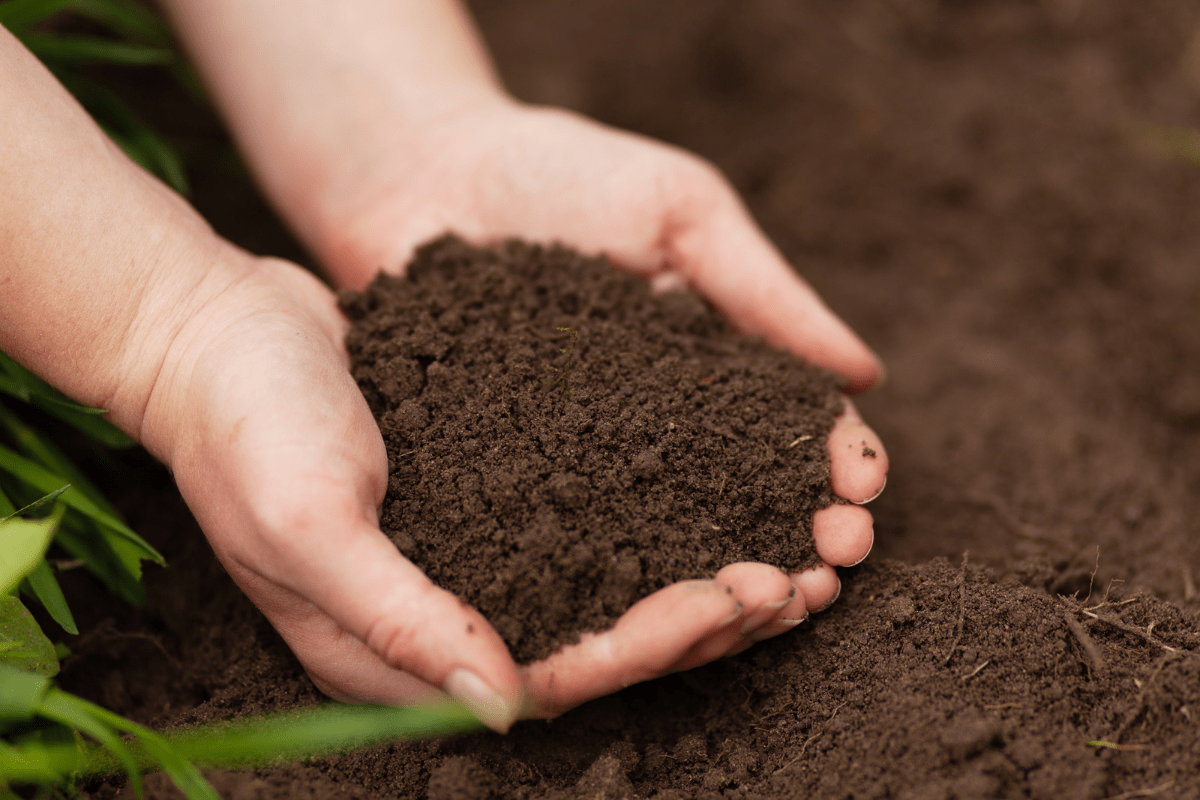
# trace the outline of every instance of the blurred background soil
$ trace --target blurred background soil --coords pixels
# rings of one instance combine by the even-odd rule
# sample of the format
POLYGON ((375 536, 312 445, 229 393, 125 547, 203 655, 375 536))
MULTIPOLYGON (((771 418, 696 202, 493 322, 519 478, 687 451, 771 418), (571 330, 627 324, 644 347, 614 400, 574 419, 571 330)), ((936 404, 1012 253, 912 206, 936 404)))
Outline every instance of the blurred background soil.
MULTIPOLYGON (((1200 322, 1200 8, 1186 0, 753 0, 490 1, 473 6, 509 89, 525 101, 562 105, 695 151, 721 166, 789 260, 882 357, 891 372, 887 384, 856 401, 888 446, 892 467, 888 489, 876 503, 876 547, 866 566, 846 571, 839 606, 796 632, 735 659, 591 704, 553 723, 523 724, 514 735, 392 747, 287 769, 212 777, 232 797, 1135 797, 1200 797, 1199 650, 1200 322), (1138 745, 1134 750, 1085 745, 1098 740, 1138 745), (1106 598, 1131 603, 1086 611, 1106 598)), ((170 725, 315 702, 319 697, 275 635, 226 578, 159 472, 143 464, 141 484, 123 489, 130 522, 164 550, 173 567, 150 573, 150 605, 135 615, 99 597, 82 617, 62 684, 147 723, 170 725)), ((213 118, 197 115, 168 85, 138 88, 134 101, 192 155, 193 200, 219 231, 254 251, 306 260, 252 190, 213 118)), ((129 790, 97 784, 96 798, 129 790)), ((164 783, 151 781, 152 796, 171 796, 164 783)))

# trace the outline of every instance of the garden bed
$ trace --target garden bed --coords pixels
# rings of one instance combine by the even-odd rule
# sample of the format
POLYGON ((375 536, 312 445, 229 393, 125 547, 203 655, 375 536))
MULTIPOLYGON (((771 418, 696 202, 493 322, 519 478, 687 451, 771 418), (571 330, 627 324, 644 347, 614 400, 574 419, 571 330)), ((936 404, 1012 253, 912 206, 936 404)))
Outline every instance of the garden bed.
MULTIPOLYGON (((561 2, 477 3, 482 25, 511 90, 524 99, 561 104, 698 151, 725 169, 785 255, 887 362, 890 380, 857 403, 889 448, 889 488, 874 504, 877 546, 867 563, 842 572, 844 591, 836 606, 789 634, 704 669, 628 689, 549 722, 522 722, 512 733, 389 747, 290 767, 210 776, 231 797, 606 797, 1034 798, 1200 797, 1200 639, 1200 538, 1193 533, 1200 508, 1200 331, 1194 319, 1200 295, 1200 170, 1163 130, 1200 128, 1199 11, 1184 1, 1129 4, 1114 0, 955 3, 561 2)), ((221 571, 164 474, 135 460, 132 483, 114 487, 132 524, 168 556, 170 570, 149 569, 147 608, 133 613, 107 598, 74 602, 84 635, 71 643, 61 683, 143 723, 167 726, 313 703, 320 697, 276 635, 221 571)), ((169 116, 161 121, 196 139, 195 201, 221 231, 257 251, 296 256, 296 249, 204 142, 216 123, 169 116)), ((94 798, 130 791, 108 784, 89 787, 94 798)), ((172 796, 164 781, 150 780, 150 797, 172 796)), ((67 587, 77 597, 96 591, 80 580, 67 587)), ((140 92, 154 118, 154 90, 140 92)))

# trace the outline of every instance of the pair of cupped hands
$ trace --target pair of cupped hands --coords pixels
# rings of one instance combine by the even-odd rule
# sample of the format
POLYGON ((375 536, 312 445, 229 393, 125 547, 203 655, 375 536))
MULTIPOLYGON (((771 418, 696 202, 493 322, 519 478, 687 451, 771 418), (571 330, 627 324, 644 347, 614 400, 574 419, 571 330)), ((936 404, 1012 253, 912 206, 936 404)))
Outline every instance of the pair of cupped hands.
MULTIPOLYGON (((849 504, 836 504, 816 513, 812 530, 821 565, 795 575, 761 563, 732 563, 708 580, 681 581, 639 601, 610 630, 592 634, 537 663, 518 667, 494 629, 479 613, 427 579, 378 530, 377 514, 387 485, 387 460, 379 431, 347 368, 343 320, 331 291, 298 266, 221 246, 213 278, 224 283, 204 307, 192 313, 167 352, 138 433, 173 469, 179 486, 226 569, 287 641, 318 687, 333 698, 389 704, 418 702, 444 689, 497 731, 523 716, 548 716, 633 683, 697 666, 787 631, 835 600, 841 587, 834 569, 866 558, 873 542, 872 517, 862 506, 884 488, 888 462, 880 442, 848 401, 829 438, 832 489, 849 504)), ((484 244, 513 234, 608 254, 614 265, 647 278, 660 288, 692 286, 742 329, 846 377, 850 393, 870 387, 881 374, 876 358, 794 273, 755 225, 733 191, 712 167, 687 153, 562 112, 503 103, 441 121, 436 157, 370 164, 370 179, 346 196, 340 240, 319 253, 350 288, 361 288, 381 264, 398 269, 414 246, 448 228, 484 244)))

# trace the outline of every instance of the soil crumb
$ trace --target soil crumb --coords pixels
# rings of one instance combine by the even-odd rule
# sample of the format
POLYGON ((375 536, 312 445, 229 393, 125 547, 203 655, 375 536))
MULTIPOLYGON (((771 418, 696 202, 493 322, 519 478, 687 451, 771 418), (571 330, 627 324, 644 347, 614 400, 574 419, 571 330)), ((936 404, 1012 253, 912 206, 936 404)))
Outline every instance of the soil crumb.
POLYGON ((644 281, 568 249, 511 242, 497 249, 480 249, 448 236, 421 248, 403 278, 382 276, 362 294, 343 294, 342 307, 354 323, 347 339, 354 374, 381 427, 388 450, 390 479, 381 525, 401 550, 434 581, 480 610, 493 623, 520 663, 540 659, 585 631, 604 630, 640 598, 679 580, 710 577, 724 565, 742 561, 766 562, 794 572, 817 563, 811 540, 811 514, 832 503, 826 438, 842 405, 836 377, 731 329, 714 310, 690 292, 654 296, 644 281))

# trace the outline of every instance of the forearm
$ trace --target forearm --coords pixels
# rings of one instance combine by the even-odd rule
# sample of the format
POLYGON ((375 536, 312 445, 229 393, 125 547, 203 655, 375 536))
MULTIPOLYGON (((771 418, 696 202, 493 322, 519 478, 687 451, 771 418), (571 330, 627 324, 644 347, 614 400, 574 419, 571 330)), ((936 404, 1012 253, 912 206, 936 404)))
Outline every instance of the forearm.
POLYGON ((142 411, 160 366, 159 356, 194 304, 202 302, 213 276, 208 268, 221 249, 220 240, 182 200, 128 160, 48 72, 15 38, 0 26, 0 216, 0 348, 81 402, 111 409, 115 423, 138 436, 142 411))
POLYGON ((454 0, 346 0, 334 4, 323 0, 161 0, 239 143, 261 185, 299 236, 340 278, 330 229, 377 160, 399 148, 411 153, 415 164, 426 157, 421 134, 440 118, 480 103, 503 101, 503 92, 468 15, 454 0))

